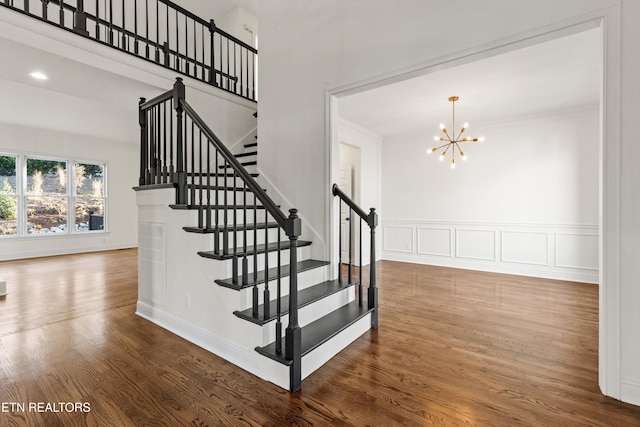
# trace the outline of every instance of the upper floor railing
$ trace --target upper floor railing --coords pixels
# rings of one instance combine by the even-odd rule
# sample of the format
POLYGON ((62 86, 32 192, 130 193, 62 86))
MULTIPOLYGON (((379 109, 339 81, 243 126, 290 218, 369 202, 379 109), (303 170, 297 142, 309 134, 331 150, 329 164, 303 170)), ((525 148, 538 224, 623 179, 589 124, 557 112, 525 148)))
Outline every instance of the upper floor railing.
POLYGON ((249 100, 256 101, 257 50, 233 36, 218 28, 213 20, 206 21, 168 0, 0 0, 0 5, 4 6, 120 50, 137 56, 180 73, 202 81, 249 100))

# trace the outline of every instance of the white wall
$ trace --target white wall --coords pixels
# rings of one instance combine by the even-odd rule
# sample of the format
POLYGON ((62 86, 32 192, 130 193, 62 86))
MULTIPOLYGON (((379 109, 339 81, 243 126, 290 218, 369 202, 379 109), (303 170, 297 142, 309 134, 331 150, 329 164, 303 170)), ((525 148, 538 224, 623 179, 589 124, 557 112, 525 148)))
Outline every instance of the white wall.
MULTIPOLYGON (((380 219, 382 215, 382 175, 381 171, 382 159, 382 137, 365 129, 345 120, 341 120, 338 128, 340 144, 345 144, 359 149, 359 161, 360 174, 354 181, 355 187, 355 200, 365 212, 369 212, 371 208, 375 208, 380 219)), ((370 260, 370 241, 368 228, 363 224, 363 265, 368 265, 370 260)), ((381 236, 379 232, 376 236, 377 249, 376 260, 381 258, 381 236)), ((346 157, 349 150, 341 150, 341 161, 343 153, 346 157)))
POLYGON ((330 95, 476 53, 593 18, 607 15, 605 69, 605 143, 613 149, 605 155, 604 211, 603 222, 610 234, 604 237, 604 262, 609 268, 604 274, 606 280, 602 295, 602 307, 601 386, 605 394, 640 404, 640 340, 634 331, 640 323, 640 289, 636 285, 640 272, 637 256, 640 251, 640 217, 637 213, 640 201, 640 171, 629 154, 635 154, 640 126, 637 100, 640 63, 636 46, 640 31, 634 20, 640 15, 640 4, 634 0, 537 0, 533 1, 485 0, 482 4, 469 0, 442 2, 418 0, 382 1, 353 0, 348 2, 337 0, 274 0, 259 3, 260 37, 260 120, 261 168, 316 230, 329 238, 332 221, 326 219, 331 212, 330 187, 338 168, 337 140, 327 130, 332 121, 330 95), (450 22, 455 17, 456 31, 450 31, 450 22), (619 168, 616 156, 625 153, 619 168), (615 98, 618 93, 623 94, 619 103, 615 98), (619 107, 621 115, 612 114, 619 107))
POLYGON ((55 157, 60 158, 107 162, 107 216, 108 232, 60 236, 28 236, 21 238, 0 238, 0 260, 23 258, 81 252, 133 247, 137 247, 137 212, 133 187, 137 182, 139 169, 137 145, 109 140, 68 133, 0 123, 1 146, 4 151, 55 157))
POLYGON ((533 276, 598 283, 599 159, 599 113, 597 105, 570 111, 558 112, 482 128, 473 128, 473 136, 482 135, 487 138, 486 142, 478 144, 463 143, 461 147, 468 157, 467 162, 458 158, 455 171, 450 168, 450 151, 444 161, 438 161, 440 152, 429 155, 426 151, 435 145, 424 133, 385 138, 382 150, 383 209, 385 214, 382 224, 384 258, 395 260, 533 276))

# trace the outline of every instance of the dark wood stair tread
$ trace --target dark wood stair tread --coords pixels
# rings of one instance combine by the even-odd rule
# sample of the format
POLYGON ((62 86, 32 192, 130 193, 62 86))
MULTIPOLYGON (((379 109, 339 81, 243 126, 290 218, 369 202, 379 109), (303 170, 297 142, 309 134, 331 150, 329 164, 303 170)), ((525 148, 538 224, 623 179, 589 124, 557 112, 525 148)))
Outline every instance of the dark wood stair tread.
MULTIPOLYGON (((202 185, 198 183, 193 183, 187 184, 188 188, 202 189, 204 190, 208 189, 213 191, 217 190, 222 191, 236 191, 240 192, 244 190, 245 187, 241 187, 218 185, 207 185, 204 181, 202 185)), ((252 192, 250 188, 246 187, 247 192, 252 192)), ((266 192, 268 190, 264 189, 262 190, 266 192)))
MULTIPOLYGON (((241 162, 241 165, 244 166, 248 166, 257 165, 257 161, 244 161, 246 162, 241 162)), ((231 168, 233 167, 229 164, 225 165, 221 165, 220 164, 219 169, 231 168)))
MULTIPOLYGON (((201 251, 197 253, 202 257, 219 260, 224 260, 233 258, 234 254, 241 256, 243 255, 243 247, 230 248, 228 254, 219 253, 217 254, 213 251, 201 251)), ((274 242, 267 245, 263 244, 256 245, 258 247, 251 246, 247 246, 247 255, 250 256, 254 253, 254 249, 258 254, 262 254, 266 252, 273 252, 278 250, 278 242, 274 242)), ((285 250, 289 249, 290 245, 290 240, 280 241, 280 249, 285 250)), ((311 245, 311 241, 298 240, 297 247, 302 247, 311 245)))
POLYGON ((246 148, 257 147, 258 143, 257 142, 253 142, 253 143, 244 144, 245 149, 246 148))
MULTIPOLYGON (((341 284, 338 279, 323 282, 298 291, 298 308, 302 308, 323 298, 341 291, 357 284, 358 283, 348 283, 344 281, 341 284)), ((239 317, 259 325, 263 325, 275 319, 276 318, 277 300, 272 300, 270 303, 270 316, 267 318, 264 317, 264 304, 259 305, 258 310, 258 317, 253 317, 252 307, 242 311, 235 311, 234 314, 239 317)), ((289 295, 282 296, 281 306, 283 315, 288 313, 289 295)), ((272 290, 272 295, 276 295, 276 290, 272 290)))
MULTIPOLYGON (((232 282, 232 278, 222 279, 215 280, 215 283, 221 286, 237 290, 239 290, 253 286, 253 273, 249 273, 247 280, 247 284, 241 284, 242 277, 239 277, 239 283, 235 284, 232 282)), ((330 264, 330 262, 311 259, 297 262, 297 268, 298 272, 306 271, 321 267, 330 264)), ((259 284, 264 283, 265 277, 264 270, 257 272, 256 283, 259 284)), ((281 277, 289 276, 290 272, 290 269, 288 264, 281 266, 281 277)), ((269 279, 272 280, 277 277, 277 267, 269 268, 269 279)))
POLYGON ((249 152, 246 152, 233 155, 237 158, 245 157, 259 154, 256 152, 258 151, 253 151, 249 152))
MULTIPOLYGON (((206 172, 190 172, 186 174, 188 175, 186 176, 207 176, 223 178, 224 178, 225 176, 234 178, 234 173, 224 172, 212 172, 207 174, 206 172)), ((259 176, 259 173, 249 173, 251 176, 255 178, 259 176)), ((239 177, 236 173, 235 176, 239 178, 239 177)))
POLYGON ((254 230, 254 229, 263 230, 266 228, 277 228, 278 224, 274 222, 270 222, 265 225, 264 221, 263 223, 253 224, 237 224, 235 227, 231 224, 224 226, 217 227, 211 228, 189 227, 182 227, 187 232, 204 234, 208 234, 226 230, 231 231, 254 230))
MULTIPOLYGON (((246 205, 211 205, 212 210, 220 209, 221 210, 226 209, 230 210, 234 209, 242 211, 246 205)), ((172 209, 181 210, 198 210, 201 205, 193 205, 173 204, 168 206, 172 209)), ((252 211, 254 207, 252 206, 248 206, 246 211, 252 211)), ((258 205, 255 207, 258 209, 264 209, 264 206, 258 205)), ((206 204, 201 206, 206 209, 206 204)))
MULTIPOLYGON (((362 307, 356 300, 303 327, 301 331, 302 341, 302 357, 348 328, 373 310, 368 308, 367 302, 363 302, 362 307)), ((255 347, 257 352, 273 360, 288 366, 293 362, 284 358, 284 337, 283 339, 283 354, 277 354, 275 341, 264 347, 255 347)))

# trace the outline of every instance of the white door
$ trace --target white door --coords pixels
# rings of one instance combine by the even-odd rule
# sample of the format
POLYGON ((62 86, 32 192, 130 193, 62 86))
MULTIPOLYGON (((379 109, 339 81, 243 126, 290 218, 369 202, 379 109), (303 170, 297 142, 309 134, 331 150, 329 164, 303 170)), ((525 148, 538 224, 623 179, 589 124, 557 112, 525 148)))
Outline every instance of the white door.
MULTIPOLYGON (((341 248, 341 255, 342 263, 348 264, 349 260, 349 228, 352 222, 349 218, 350 211, 348 206, 341 202, 341 208, 340 229, 342 241, 341 248)), ((353 172, 353 167, 350 165, 341 165, 340 171, 339 188, 350 198, 352 198, 353 192, 353 182, 352 178, 353 172)), ((352 256, 356 255, 352 252, 352 256)))

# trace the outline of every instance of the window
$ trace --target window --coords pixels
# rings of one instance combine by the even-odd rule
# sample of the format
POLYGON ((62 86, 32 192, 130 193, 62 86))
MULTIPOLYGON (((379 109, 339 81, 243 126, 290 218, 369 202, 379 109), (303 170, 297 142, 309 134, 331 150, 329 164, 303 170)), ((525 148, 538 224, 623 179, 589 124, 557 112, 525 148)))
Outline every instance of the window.
POLYGON ((10 236, 58 235, 97 232, 104 232, 106 228, 106 167, 105 163, 57 159, 15 154, 0 154, 0 237, 10 236))
POLYGON ((18 198, 17 193, 16 158, 15 156, 0 155, 0 236, 7 235, 17 235, 18 198))

